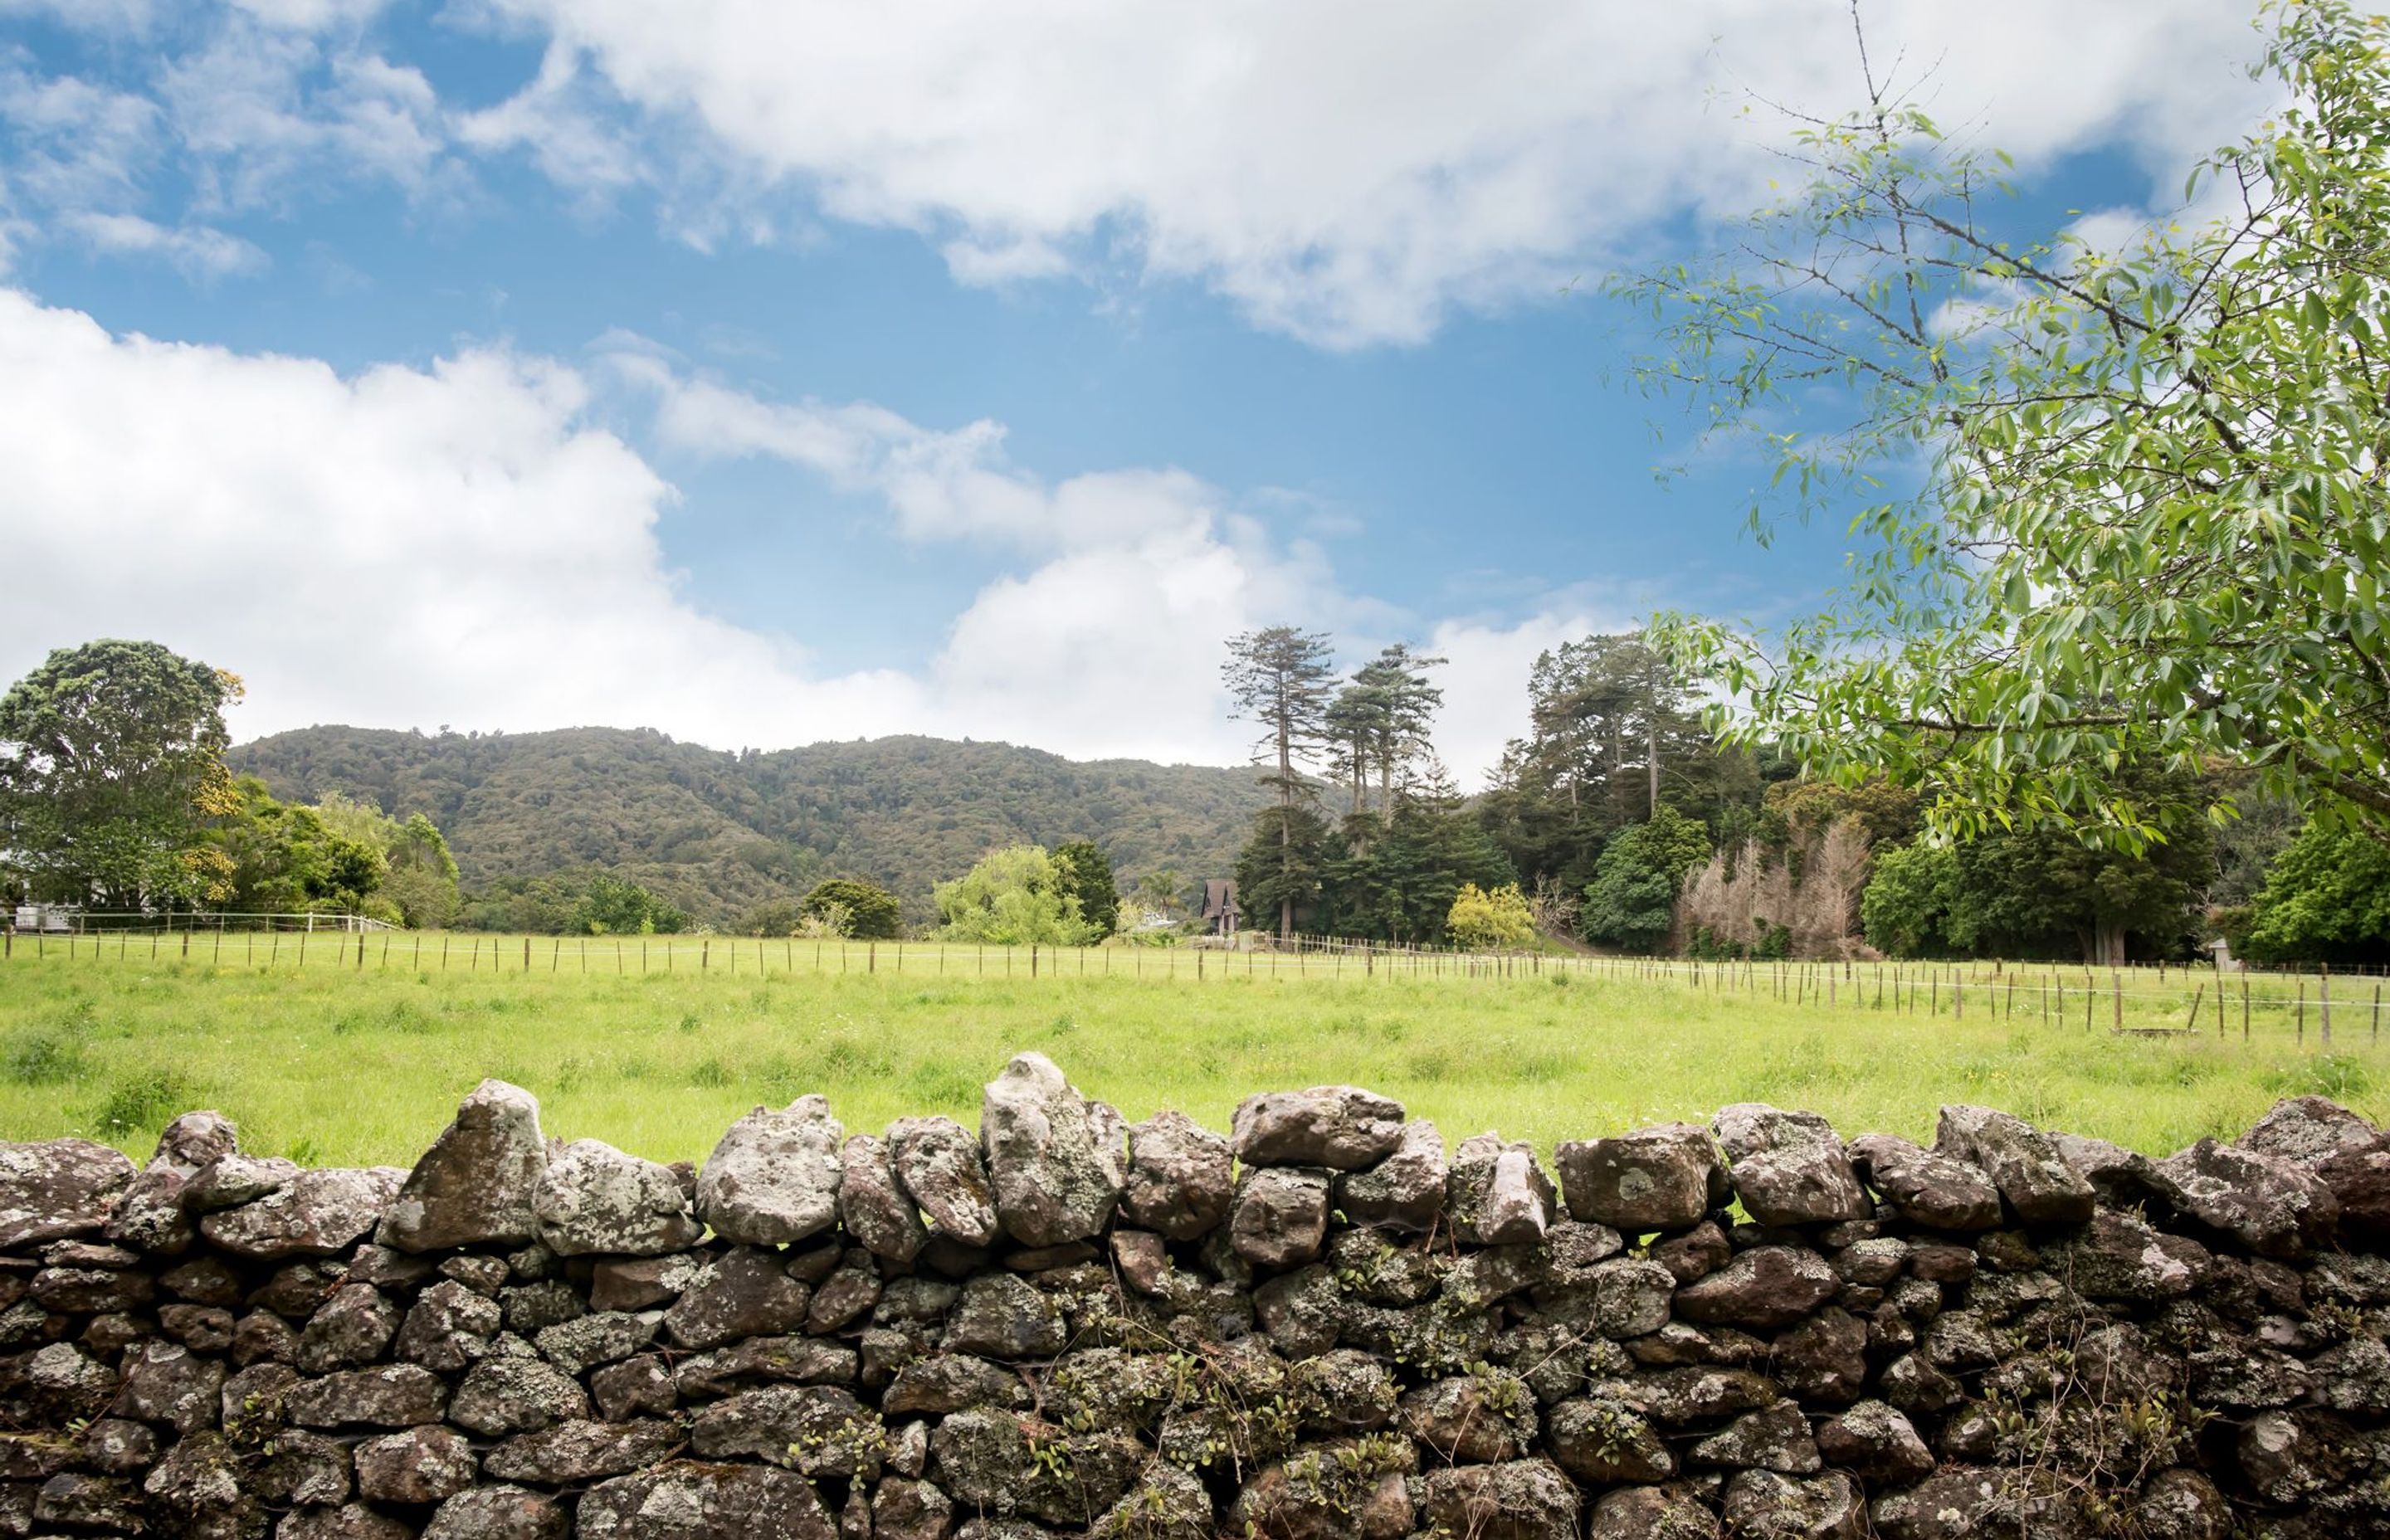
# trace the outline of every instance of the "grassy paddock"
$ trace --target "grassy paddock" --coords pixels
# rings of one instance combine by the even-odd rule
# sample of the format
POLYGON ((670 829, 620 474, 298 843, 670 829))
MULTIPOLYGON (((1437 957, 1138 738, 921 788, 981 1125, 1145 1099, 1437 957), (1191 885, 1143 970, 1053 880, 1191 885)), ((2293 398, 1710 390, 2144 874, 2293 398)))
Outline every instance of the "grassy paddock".
POLYGON ((2371 982, 2332 980, 2338 1033, 2323 1045, 2314 981, 2258 980, 2245 1038, 2236 979, 2219 1034, 2210 974, 2020 973, 2014 990, 1983 969, 1867 970, 1649 970, 1631 964, 1415 969, 1213 956, 1199 982, 1189 954, 1110 952, 1004 958, 960 948, 851 949, 799 957, 807 943, 649 942, 646 971, 611 943, 563 943, 456 937, 444 969, 410 936, 369 939, 361 968, 353 938, 315 935, 302 965, 289 935, 274 956, 201 935, 186 958, 178 936, 18 946, 0 970, 0 1136, 21 1139, 80 1132, 144 1154, 163 1119, 189 1106, 216 1106, 240 1123, 249 1148, 325 1162, 411 1161, 475 1081, 496 1074, 537 1092, 551 1133, 597 1136, 657 1159, 698 1158, 746 1107, 822 1090, 857 1129, 932 1110, 973 1121, 981 1084, 1014 1050, 1036 1047, 1134 1118, 1175 1105, 1220 1128, 1242 1093, 1348 1080, 1397 1096, 1456 1138, 1491 1126, 1542 1145, 1754 1098, 1817 1109, 1844 1130, 1928 1135, 1940 1101, 1971 1099, 2161 1153, 2204 1134, 2236 1135, 2279 1095, 2321 1091, 2379 1117, 2390 1063, 2371 1023, 2371 982), (2117 989, 2131 1025, 2180 1025, 2204 996, 2199 1033, 2165 1039, 2111 1034, 2117 989), (2069 988, 2062 1025, 2047 993, 2054 981, 2069 988))

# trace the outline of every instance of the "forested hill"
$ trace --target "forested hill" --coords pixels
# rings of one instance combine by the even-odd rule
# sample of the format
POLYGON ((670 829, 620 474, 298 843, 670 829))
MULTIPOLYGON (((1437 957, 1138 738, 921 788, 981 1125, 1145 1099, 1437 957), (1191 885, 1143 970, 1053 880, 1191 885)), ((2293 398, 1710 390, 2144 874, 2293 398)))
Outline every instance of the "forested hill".
POLYGON ((1081 763, 1014 745, 901 737, 736 754, 675 741, 655 731, 600 728, 468 736, 320 726, 276 735, 230 751, 234 771, 262 776, 277 797, 313 801, 334 789, 373 801, 398 817, 423 811, 448 835, 468 891, 497 881, 599 866, 651 888, 701 919, 723 925, 771 898, 799 895, 822 877, 859 876, 898 892, 909 922, 929 918, 932 881, 959 875, 992 845, 1091 837, 1111 855, 1124 889, 1156 869, 1172 868, 1188 880, 1228 874, 1263 794, 1251 769, 1111 761, 1081 763))

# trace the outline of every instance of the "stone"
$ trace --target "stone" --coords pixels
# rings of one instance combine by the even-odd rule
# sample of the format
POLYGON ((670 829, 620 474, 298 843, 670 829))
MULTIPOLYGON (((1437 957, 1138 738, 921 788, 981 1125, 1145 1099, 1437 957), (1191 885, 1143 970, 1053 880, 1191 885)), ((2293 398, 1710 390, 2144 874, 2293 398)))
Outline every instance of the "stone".
POLYGON ((1628 1486, 1607 1492, 1597 1501, 1589 1521, 1587 1540, 1720 1540, 1717 1517, 1697 1496, 1680 1487, 1628 1486))
POLYGON ((909 1264, 928 1241, 928 1234, 915 1202, 897 1179, 887 1144, 876 1136, 859 1134, 848 1138, 841 1149, 842 1176, 837 1203, 840 1221, 848 1235, 874 1254, 898 1264, 909 1264))
POLYGON ((2002 1220, 2000 1191, 1987 1174, 1968 1161, 1925 1149, 1906 1139, 1874 1133, 1851 1141, 1847 1151, 1859 1174, 1908 1222, 1932 1229, 1968 1233, 1996 1227, 2002 1220))
POLYGON ((221 1307, 231 1306, 242 1303, 243 1290, 239 1277, 224 1260, 211 1256, 198 1258, 173 1267, 161 1276, 160 1282, 170 1294, 193 1303, 221 1307))
POLYGON ((32 1143, 0 1142, 0 1252, 13 1251, 38 1242, 101 1232, 136 1174, 131 1161, 120 1151, 86 1139, 65 1138, 32 1143))
POLYGON ((1425 1520, 1448 1533, 1482 1540, 1574 1540, 1582 1498, 1561 1469, 1548 1459, 1537 1458, 1488 1465, 1463 1466, 1429 1471, 1425 1478, 1421 1505, 1425 1520))
POLYGON ((1317 1259, 1324 1248, 1330 1204, 1330 1178, 1326 1171, 1273 1166, 1247 1168, 1238 1185, 1229 1222, 1230 1242, 1238 1255, 1255 1267, 1278 1269, 1298 1266, 1317 1259))
POLYGON ((448 1389, 438 1377, 417 1365, 393 1365, 376 1368, 348 1370, 297 1383, 285 1393, 284 1404, 289 1419, 302 1426, 320 1429, 356 1426, 402 1428, 439 1421, 447 1406, 448 1389))
POLYGON ((451 1429, 426 1426, 369 1439, 358 1444, 353 1453, 357 1495, 369 1501, 417 1505, 435 1503, 472 1487, 477 1474, 476 1459, 467 1440, 451 1429))
POLYGON ((2008 1505, 2001 1499, 2002 1472, 1961 1467, 1935 1473, 1906 1490, 1887 1493, 1876 1499, 1870 1514, 1877 1534, 1886 1540, 1960 1540, 1989 1527, 2008 1505))
POLYGON ((899 1477, 883 1478, 872 1494, 872 1519, 874 1540, 944 1540, 953 1524, 953 1506, 941 1490, 927 1482, 899 1477))
POLYGON ((947 1351, 1005 1360, 1051 1358, 1061 1352, 1068 1339, 1068 1327, 1053 1300, 1019 1277, 1007 1273, 986 1273, 968 1281, 946 1326, 943 1345, 947 1351))
POLYGON ((540 1430, 557 1422, 588 1417, 590 1402, 579 1382, 542 1358, 509 1354, 486 1357, 473 1367, 457 1388, 447 1416, 452 1423, 488 1439, 540 1430))
POLYGON ((567 1540, 572 1523, 563 1507, 556 1498, 510 1484, 495 1484, 459 1493, 443 1501, 423 1531, 422 1540, 567 1540))
POLYGON ((1706 1423, 1756 1410, 1783 1399, 1780 1390, 1771 1380, 1746 1368, 1687 1367, 1646 1377, 1632 1383, 1632 1397, 1654 1420, 1670 1427, 1706 1423))
POLYGON ((932 1477, 956 1503, 1001 1518, 1020 1517, 1054 1524, 1081 1524, 1118 1501, 1144 1468, 1147 1453, 1136 1439, 1118 1433, 1075 1433, 1009 1412, 975 1408, 946 1417, 930 1434, 932 1477))
POLYGON ((2131 1213, 2101 1208, 2077 1235, 2048 1251, 2052 1265, 2075 1291, 2091 1300, 2152 1303, 2187 1294, 2195 1288, 2200 1278, 2180 1250, 2194 1243, 2161 1234, 2131 1213))
POLYGON ((2364 1118, 2321 1096, 2304 1096, 2280 1099, 2239 1139, 2232 1141, 2238 1147, 2312 1167, 2345 1150, 2371 1149, 2381 1141, 2381 1131, 2364 1118))
POLYGON ((585 1492, 576 1507, 575 1540, 835 1540, 835 1530, 810 1483, 787 1471, 765 1467, 677 1461, 610 1480, 585 1492))
POLYGON ((2100 1202, 2122 1208, 2141 1201, 2151 1191, 2149 1178, 2152 1162, 2145 1156, 2105 1140, 2072 1134, 2053 1132, 2045 1135, 2062 1159, 2091 1184, 2100 1202))
POLYGON ((700 1216, 718 1237, 741 1245, 778 1245, 800 1241, 829 1228, 837 1219, 837 1198, 842 1172, 840 1151, 846 1133, 824 1097, 808 1094, 777 1112, 759 1106, 735 1123, 717 1144, 700 1174, 697 1200, 700 1216))
POLYGON ((1825 1405, 1847 1405, 1861 1396, 1868 1372, 1866 1351, 1869 1340, 1866 1325, 1841 1306, 1831 1304, 1775 1339, 1772 1371, 1792 1396, 1825 1405))
POLYGON ((588 1297, 590 1309, 600 1311, 635 1311, 673 1303, 693 1285, 709 1259, 700 1253, 679 1252, 649 1257, 605 1257, 592 1267, 588 1297))
POLYGON ((2197 1470, 2178 1467, 2157 1471, 2145 1482, 2132 1510, 2133 1522, 2145 1540, 2226 1540, 2235 1528, 2232 1506, 2214 1483, 2197 1470))
POLYGON ((683 1250, 696 1242, 702 1233, 679 1176, 668 1167, 627 1154, 598 1140, 584 1139, 551 1147, 532 1201, 542 1244, 559 1257, 597 1253, 652 1255, 683 1250))
POLYGON ((1612 1137, 1561 1143, 1554 1156, 1570 1214, 1578 1219, 1611 1226, 1628 1234, 1681 1230, 1701 1223, 1711 1211, 1723 1207, 1730 1193, 1726 1167, 1706 1130, 1693 1124, 1676 1123, 1647 1127, 1612 1137))
POLYGON ((352 1488, 349 1449, 336 1439, 302 1430, 278 1431, 263 1452, 250 1457, 242 1484, 263 1501, 276 1508, 333 1506, 347 1500, 352 1488))
POLYGON ((1227 1216, 1233 1193, 1232 1154, 1228 1142, 1180 1112, 1167 1109, 1129 1129, 1130 1160, 1120 1209, 1130 1224, 1171 1239, 1198 1239, 1218 1226, 1227 1216))
POLYGON ((1002 1233, 990 1181, 976 1139, 957 1122, 942 1116, 902 1118, 889 1127, 887 1140, 897 1181, 939 1234, 967 1246, 987 1246, 1002 1233))
MULTIPOLYGON (((1274 1540, 1398 1540, 1412 1531, 1415 1517, 1406 1479, 1415 1463, 1394 1452, 1356 1446, 1304 1445, 1292 1458, 1275 1461, 1250 1474, 1222 1524, 1204 1523, 1203 1534, 1267 1536, 1274 1540)), ((1123 1535, 1141 1534, 1142 1529, 1133 1521, 1123 1535)), ((1137 1500, 1134 1494, 1122 1499, 1121 1508, 1137 1500)))
POLYGON ((303 1508, 286 1515, 276 1527, 276 1540, 415 1540, 412 1525, 353 1502, 337 1508, 303 1508))
POLYGON ((708 1349, 743 1338, 781 1334, 803 1329, 810 1304, 811 1291, 789 1277, 776 1253, 752 1247, 739 1247, 700 1268, 685 1291, 662 1315, 662 1325, 676 1344, 694 1350, 708 1349))
POLYGON ((607 1312, 584 1315, 539 1330, 534 1340, 537 1352, 569 1375, 577 1377, 597 1365, 617 1361, 644 1349, 653 1341, 662 1322, 662 1314, 607 1312))
POLYGON ((1608 1487, 1623 1481, 1666 1481, 1676 1474, 1676 1457, 1649 1418, 1620 1401, 1591 1396, 1574 1396, 1547 1412, 1545 1440, 1561 1469, 1591 1487, 1608 1487))
POLYGON ((1666 1269, 1680 1285, 1694 1282, 1726 1265, 1732 1258, 1733 1251, 1725 1231, 1715 1221, 1705 1221, 1688 1231, 1650 1247, 1650 1258, 1666 1269))
POLYGON ((1935 1461, 1907 1416, 1882 1401, 1866 1400, 1820 1423, 1814 1433, 1817 1445, 1825 1461, 1853 1472, 1869 1482, 1883 1486, 1900 1486, 1921 1479, 1934 1469, 1935 1461))
POLYGON ((1868 1218, 1874 1213, 1838 1138, 1826 1120, 1812 1112, 1785 1110, 1759 1103, 1740 1103, 1723 1109, 1712 1118, 1712 1132, 1728 1159, 1732 1187, 1754 1220, 1764 1226, 1823 1224, 1868 1218))
POLYGON ((674 1374, 659 1354, 646 1354, 594 1370, 589 1377, 589 1392, 599 1417, 610 1422, 622 1422, 641 1412, 670 1414, 678 1404, 678 1392, 674 1374))
POLYGON ((185 1202, 192 1213, 206 1213, 251 1202, 288 1188, 305 1169, 285 1158, 251 1156, 234 1149, 208 1163, 187 1182, 184 1194, 185 1202))
POLYGON ((155 1295, 155 1283, 147 1273, 101 1268, 52 1265, 34 1274, 26 1290, 32 1301, 50 1312, 60 1315, 122 1314, 148 1304, 155 1295))
POLYGON ((287 1393, 302 1380, 295 1370, 283 1364, 268 1363, 251 1366, 228 1377, 222 1389, 219 1406, 221 1426, 227 1437, 247 1446, 259 1443, 288 1423, 287 1393))
POLYGON ((1490 1463, 1521 1458, 1532 1450, 1539 1427, 1535 1397, 1523 1380, 1499 1372, 1457 1376, 1430 1381, 1404 1394, 1399 1403, 1404 1432, 1445 1459, 1461 1463, 1490 1463))
POLYGON ((1882 1398, 1900 1411, 1913 1416, 1940 1414, 1964 1398, 1963 1386, 1934 1365, 1928 1354, 1921 1351, 1904 1354, 1884 1367, 1877 1386, 1882 1398))
POLYGON ((1340 1174, 1334 1179, 1334 1202, 1352 1224, 1424 1234, 1437 1226, 1449 1192, 1444 1139, 1433 1121, 1406 1121, 1394 1151, 1369 1169, 1340 1174))
POLYGON ((1446 1215, 1457 1238, 1482 1245, 1528 1244, 1540 1240, 1552 1219, 1556 1197, 1552 1184, 1535 1160, 1532 1147, 1523 1142, 1505 1142, 1490 1132, 1466 1140, 1455 1150, 1447 1177, 1446 1215))
POLYGON ((673 1422, 652 1419, 614 1422, 572 1419, 512 1437, 482 1457, 485 1472, 501 1480, 551 1486, 576 1486, 631 1471, 659 1461, 680 1445, 684 1434, 673 1422))
POLYGON ((199 1222, 199 1231, 209 1243, 230 1254, 259 1260, 330 1256, 343 1251, 371 1231, 405 1177, 394 1168, 379 1167, 368 1169, 312 1169, 300 1172, 289 1183, 251 1202, 208 1213, 199 1222))
POLYGON ((941 1416, 975 1407, 1022 1408, 1030 1405, 1030 1393, 1018 1373, 983 1359, 957 1353, 938 1353, 904 1367, 883 1394, 881 1405, 886 1416, 922 1415, 941 1416))
POLYGON ((1724 1430, 1695 1444, 1687 1457, 1692 1465, 1741 1469, 1756 1469, 1786 1475, 1809 1475, 1821 1470, 1824 1462, 1800 1404, 1788 1400, 1740 1416, 1724 1430))
POLYGON ((1837 1275, 1849 1283, 1873 1287, 1887 1285, 1899 1276, 1908 1262, 1911 1243, 1897 1238, 1862 1239, 1844 1248, 1831 1258, 1837 1275))
POLYGON ((579 1292, 562 1279, 546 1279, 500 1290, 499 1298, 505 1329, 530 1338, 548 1327, 572 1321, 590 1313, 590 1308, 579 1292))
POLYGON ((423 1252, 485 1244, 516 1245, 534 1239, 540 1232, 533 1201, 547 1161, 547 1148, 540 1128, 538 1101, 528 1091, 496 1079, 486 1079, 460 1103, 454 1120, 416 1164, 384 1214, 376 1235, 379 1243, 405 1252, 423 1252))
POLYGON ((155 1254, 178 1254, 187 1250, 197 1238, 197 1229, 185 1200, 186 1187, 201 1169, 237 1149, 237 1130, 229 1121, 213 1111, 191 1111, 176 1117, 163 1130, 151 1160, 123 1190, 105 1227, 109 1239, 155 1254))
MULTIPOLYGON (((160 1438, 150 1427, 139 1422, 111 1417, 90 1423, 81 1434, 82 1463, 104 1475, 122 1475, 141 1472, 156 1463, 160 1448, 160 1438)), ((66 1451, 60 1449, 55 1465, 31 1472, 45 1476, 66 1462, 66 1451)))
POLYGON ((187 1540, 262 1540, 267 1529, 267 1516, 255 1498, 241 1489, 237 1455, 218 1434, 204 1431, 186 1437, 174 1445, 143 1481, 143 1489, 156 1529, 187 1540))
POLYGON ((466 1369, 488 1352, 490 1341, 501 1327, 500 1304, 454 1279, 445 1279, 422 1291, 409 1309, 395 1339, 395 1356, 444 1373, 466 1369))
POLYGON ((310 1318, 300 1338, 297 1363, 303 1371, 318 1374, 382 1361, 402 1324, 402 1313, 371 1286, 348 1283, 336 1290, 310 1318))
POLYGON ((1264 1093, 1243 1098, 1233 1114, 1230 1139, 1236 1158, 1246 1166, 1310 1166, 1345 1172, 1368 1168, 1395 1150, 1405 1112, 1400 1103, 1356 1086, 1328 1084, 1301 1091, 1264 1093))
POLYGON ((1740 1253, 1726 1268, 1677 1292, 1675 1312, 1687 1320, 1771 1329, 1792 1325, 1833 1296, 1841 1285, 1829 1263, 1813 1252, 1782 1246, 1759 1246, 1740 1253))
POLYGON ((226 1375, 223 1362, 198 1354, 180 1345, 150 1340, 127 1361, 114 1405, 117 1415, 168 1426, 184 1435, 216 1425, 226 1375))
POLYGON ((1804 1478, 1754 1469, 1740 1471, 1727 1483, 1719 1509, 1726 1531, 1740 1540, 1859 1540, 1867 1534, 1868 1510, 1857 1484, 1838 1470, 1804 1478))
POLYGON ((1023 1246, 1041 1247, 1088 1238, 1101 1233, 1126 1183, 1125 1135, 1115 1114, 1081 1096, 1049 1059, 1034 1052, 1016 1055, 983 1094, 981 1140, 1005 1232, 1023 1246))
POLYGON ((1992 1179, 2010 1213, 2024 1225, 2075 1225, 2090 1220, 2098 1197, 2089 1181, 2066 1161, 2047 1136, 2011 1114, 1987 1108, 1953 1104, 1941 1107, 1934 1147, 1938 1153, 1972 1162, 1992 1179))
POLYGON ((2153 1164, 2151 1183, 2171 1206, 2214 1230, 2228 1234, 2263 1257, 2299 1262, 2329 1243, 2339 1219, 2339 1204, 2329 1188, 2314 1176, 2281 1158, 2203 1138, 2196 1145, 2153 1164))
POLYGON ((86 1530, 121 1534, 140 1534, 148 1528, 135 1486, 126 1479, 67 1471, 50 1477, 38 1488, 32 1516, 37 1524, 70 1530, 86 1530))
POLYGON ((806 1315, 805 1330, 819 1336, 838 1332, 867 1315, 879 1302, 882 1287, 877 1270, 870 1264, 869 1255, 858 1249, 854 1256, 860 1260, 835 1268, 816 1289, 806 1315))
POLYGON ((836 1476, 868 1479, 876 1476, 886 1438, 877 1416, 842 1387, 775 1385, 740 1392, 699 1410, 689 1428, 689 1441, 696 1454, 713 1458, 758 1457, 774 1464, 792 1467, 808 1477, 836 1476))
POLYGON ((1109 1238, 1112 1262, 1127 1288, 1149 1298, 1160 1294, 1172 1267, 1163 1238, 1150 1231, 1115 1229, 1109 1238))

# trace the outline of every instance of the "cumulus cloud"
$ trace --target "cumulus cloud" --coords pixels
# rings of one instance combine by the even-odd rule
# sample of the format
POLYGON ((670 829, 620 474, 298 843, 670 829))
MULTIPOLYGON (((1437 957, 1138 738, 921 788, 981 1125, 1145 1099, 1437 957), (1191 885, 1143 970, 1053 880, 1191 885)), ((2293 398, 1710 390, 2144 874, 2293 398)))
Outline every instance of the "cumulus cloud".
MULTIPOLYGON (((0 289, 0 378, 43 380, 0 417, 0 518, 11 531, 11 559, 0 568, 0 678, 19 675, 45 647, 106 634, 149 636, 246 675, 251 695, 235 721, 242 737, 317 722, 526 729, 583 724, 649 725, 711 744, 767 746, 901 731, 1009 738, 1082 757, 1119 755, 1231 763, 1242 757, 1243 731, 1226 720, 1216 675, 1222 640, 1235 630, 1281 620, 1390 635, 1403 615, 1340 587, 1317 547, 1273 543, 1223 492, 1181 470, 1129 468, 1048 481, 1005 463, 992 425, 934 431, 869 404, 794 407, 763 402, 661 368, 643 377, 666 437, 709 454, 765 454, 883 502, 901 540, 976 542, 1011 559, 948 622, 940 648, 920 671, 826 671, 802 646, 710 616, 681 591, 656 538, 676 493, 630 441, 600 423, 588 372, 495 347, 464 352, 423 368, 384 366, 346 377, 317 361, 112 335, 85 314, 0 289)), ((1437 628, 1430 644, 1454 657, 1448 761, 1473 777, 1519 723, 1500 720, 1535 652, 1578 623, 1574 617, 1437 628)))
MULTIPOLYGON (((1452 306, 1508 302, 1601 259, 1672 215, 1743 206, 1769 173, 1780 125, 1737 115, 1748 96, 1831 111, 1852 101, 1857 83, 1847 10, 1839 3, 1449 6, 1422 0, 1236 1, 1195 7, 1037 0, 995 7, 961 0, 842 8, 760 0, 485 0, 491 13, 552 40, 526 103, 587 96, 585 71, 621 102, 651 150, 731 165, 736 185, 804 187, 832 217, 928 233, 963 282, 1000 282, 1099 265, 1212 285, 1261 324, 1335 346, 1422 338, 1452 306)), ((2172 178, 2254 109, 2253 86, 2232 65, 2253 47, 2245 0, 2025 0, 1998 9, 1882 6, 1869 14, 1871 43, 1949 129, 2035 160, 2093 143, 2126 143, 2172 178)), ((593 160, 600 179, 623 173, 611 156, 593 160)))
POLYGON ((60 215, 58 227, 102 252, 154 256, 162 259, 197 282, 205 282, 230 276, 261 273, 270 264, 266 254, 251 242, 203 225, 171 229, 135 214, 76 212, 60 215))

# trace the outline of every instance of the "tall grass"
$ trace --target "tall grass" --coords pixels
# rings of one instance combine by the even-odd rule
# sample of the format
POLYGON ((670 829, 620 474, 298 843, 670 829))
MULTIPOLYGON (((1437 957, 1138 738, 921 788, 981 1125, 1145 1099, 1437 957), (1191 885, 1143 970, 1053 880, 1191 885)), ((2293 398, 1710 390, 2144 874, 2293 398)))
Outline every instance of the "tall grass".
POLYGON ((1964 1019, 1874 1009, 1843 991, 1834 1007, 1624 975, 1479 977, 1207 975, 1205 981, 1021 975, 629 973, 264 967, 109 956, 102 967, 19 952, 0 972, 0 1136, 19 1140, 78 1133, 145 1155, 161 1123, 186 1106, 213 1106, 238 1121, 249 1149, 338 1162, 410 1162, 478 1079, 499 1075, 538 1094, 550 1133, 595 1136, 657 1159, 699 1158, 747 1107, 824 1091, 852 1127, 875 1129, 900 1114, 938 1110, 974 1122, 981 1084, 1020 1048, 1048 1053, 1086 1089, 1137 1118, 1171 1105, 1223 1128, 1238 1097, 1255 1090, 1349 1080, 1399 1097, 1456 1138, 1489 1128, 1549 1144, 1754 1098, 1818 1110, 1844 1130, 1929 1135, 1941 1101, 1993 1102, 2034 1120, 2163 1153, 2204 1135, 2237 1135, 2278 1096, 2319 1091, 2378 1116, 2390 1059, 2367 1032, 2344 1029, 2332 1052, 2281 1032, 2143 1039, 2042 1020, 2028 1000, 2012 1018, 1978 1004, 1964 1019))

